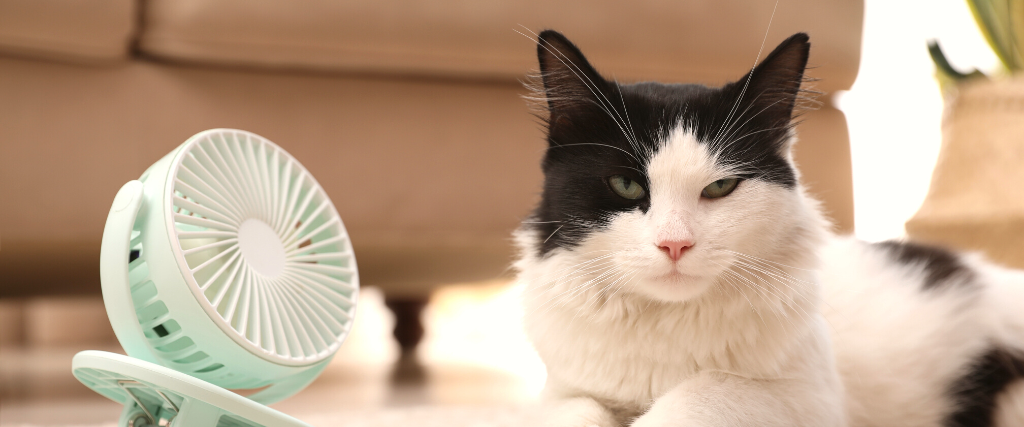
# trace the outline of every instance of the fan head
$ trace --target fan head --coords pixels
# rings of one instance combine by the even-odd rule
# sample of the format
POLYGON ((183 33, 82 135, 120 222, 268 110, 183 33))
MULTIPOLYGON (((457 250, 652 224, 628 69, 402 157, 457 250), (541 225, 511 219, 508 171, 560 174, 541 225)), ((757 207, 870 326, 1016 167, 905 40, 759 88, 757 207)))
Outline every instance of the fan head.
POLYGON ((309 383, 335 353, 351 328, 358 294, 358 273, 349 237, 331 201, 315 179, 287 152, 260 136, 240 130, 214 129, 197 134, 148 169, 139 180, 126 184, 116 198, 106 225, 101 253, 101 277, 108 314, 120 342, 130 356, 157 363, 228 389, 264 389, 249 397, 267 404, 287 396, 309 383))

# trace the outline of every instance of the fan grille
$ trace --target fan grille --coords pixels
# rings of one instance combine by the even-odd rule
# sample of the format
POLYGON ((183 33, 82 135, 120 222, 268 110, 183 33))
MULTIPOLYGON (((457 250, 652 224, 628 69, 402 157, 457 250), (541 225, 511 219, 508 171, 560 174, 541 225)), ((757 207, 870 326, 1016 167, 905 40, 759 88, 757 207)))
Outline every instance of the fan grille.
POLYGON ((246 343, 262 351, 263 355, 295 362, 316 362, 334 353, 351 326, 358 289, 358 279, 353 253, 342 223, 330 200, 320 186, 296 160, 271 142, 249 132, 224 130, 201 134, 179 154, 170 195, 173 233, 179 245, 182 271, 208 310, 212 311, 246 343))

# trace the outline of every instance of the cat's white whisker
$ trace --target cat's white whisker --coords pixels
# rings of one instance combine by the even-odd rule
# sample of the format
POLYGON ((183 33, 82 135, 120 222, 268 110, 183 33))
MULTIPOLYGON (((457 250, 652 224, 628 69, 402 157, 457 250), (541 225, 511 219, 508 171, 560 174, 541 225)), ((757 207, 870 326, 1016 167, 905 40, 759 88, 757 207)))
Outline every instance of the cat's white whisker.
MULTIPOLYGON (((747 259, 747 262, 742 259, 734 261, 749 270, 751 269, 774 278, 781 284, 789 288, 802 298, 807 299, 809 298, 801 294, 795 286, 803 287, 816 285, 814 281, 800 279, 786 272, 775 265, 802 271, 812 272, 816 270, 798 268, 775 262, 751 256, 743 253, 721 249, 721 251, 733 254, 747 259)), ((824 301, 812 301, 808 300, 809 302, 820 303, 830 308, 832 308, 828 302, 824 301)))
MULTIPOLYGON (((732 271, 728 271, 724 273, 727 277, 733 277, 753 292, 764 303, 760 307, 765 308, 779 320, 781 325, 783 321, 795 330, 798 326, 789 316, 789 312, 784 310, 786 307, 793 308, 785 299, 776 292, 775 288, 767 284, 760 284, 754 281, 740 273, 732 271), (781 306, 777 304, 781 302, 781 306)), ((767 328, 771 326, 765 325, 767 328)), ((769 333, 766 329, 765 333, 769 333)))
POLYGON ((778 302, 788 307, 793 310, 799 310, 803 313, 796 313, 808 317, 809 315, 804 308, 792 301, 790 297, 794 296, 805 298, 797 289, 790 287, 790 293, 784 292, 773 285, 768 281, 740 265, 735 264, 728 266, 716 263, 719 267, 723 268, 722 275, 729 276, 741 281, 755 291, 759 290, 766 294, 761 296, 769 307, 775 306, 767 299, 766 295, 771 295, 774 301, 778 302), (731 269, 737 268, 741 271, 752 276, 752 278, 731 269), (755 282, 754 279, 761 280, 761 283, 755 282))
POLYGON ((763 93, 754 97, 748 104, 740 114, 731 120, 726 120, 723 126, 727 126, 725 130, 714 136, 714 137, 710 142, 710 144, 716 151, 724 149, 724 141, 727 140, 725 136, 739 121, 743 116, 753 108, 757 101, 763 93))
POLYGON ((622 270, 620 276, 615 280, 606 284, 605 288, 601 291, 604 291, 611 287, 615 288, 611 294, 601 296, 601 307, 592 314, 592 316, 596 316, 598 311, 604 308, 605 304, 616 295, 619 291, 623 289, 623 285, 621 282, 625 279, 627 275, 630 275, 630 280, 640 268, 633 268, 629 270, 622 270))
MULTIPOLYGON (((627 122, 627 126, 634 142, 636 142, 638 151, 643 149, 642 148, 639 143, 639 139, 637 138, 630 119, 624 98, 622 94, 621 86, 616 82, 615 86, 619 96, 620 100, 623 110, 623 114, 625 117, 627 122)), ((648 155, 651 154, 649 148, 646 150, 648 155)))
MULTIPOLYGON (((593 103, 606 113, 616 124, 630 143, 635 149, 639 150, 639 143, 630 137, 622 123, 622 118, 615 109, 611 107, 610 102, 594 81, 581 70, 579 66, 571 61, 569 57, 549 43, 545 41, 538 35, 524 26, 523 28, 530 32, 535 37, 531 40, 536 40, 541 47, 550 53, 572 72, 587 88, 598 101, 593 103), (611 113, 615 110, 615 114, 611 113)), ((514 30, 520 34, 530 38, 521 32, 514 30)))
MULTIPOLYGON (((735 138, 730 138, 730 141, 735 142, 743 139, 749 136, 752 136, 760 133, 788 129, 790 126, 785 126, 783 127, 777 127, 762 129, 756 131, 752 131, 745 134, 739 137, 735 138)), ((738 153, 744 154, 754 147, 749 147, 738 153)))
MULTIPOLYGON (((554 296, 546 295, 547 301, 541 304, 538 308, 543 307, 546 305, 550 308, 564 304, 580 293, 584 292, 594 284, 598 282, 598 278, 591 278, 579 284, 574 284, 577 278, 584 277, 589 277, 596 273, 599 278, 601 274, 615 268, 614 263, 605 259, 615 254, 609 254, 576 265, 580 267, 573 269, 569 274, 562 275, 555 279, 545 282, 547 284, 553 284, 557 286, 560 283, 568 288, 554 296)), ((539 297, 545 294, 538 294, 539 297)))
POLYGON ((769 276, 778 280, 786 282, 787 284, 813 286, 815 282, 808 280, 799 279, 782 270, 773 267, 769 265, 765 265, 740 258, 735 260, 736 265, 745 267, 769 276))
POLYGON ((639 163, 641 163, 641 160, 633 154, 621 148, 612 146, 607 144, 593 143, 575 143, 571 144, 562 144, 554 145, 548 149, 555 148, 562 148, 576 146, 600 146, 609 148, 620 151, 627 154, 639 163))
POLYGON ((748 74, 744 86, 736 100, 726 119, 726 123, 730 121, 733 113, 739 105, 750 83, 764 48, 778 5, 778 0, 776 0, 771 16, 757 55, 756 55, 755 60, 750 72, 748 74))
POLYGON ((607 259, 614 254, 608 254, 603 256, 597 257, 559 270, 540 278, 538 285, 534 286, 544 287, 551 285, 558 286, 572 280, 577 276, 588 274, 594 270, 602 268, 611 263, 607 259))
MULTIPOLYGON (((758 116, 766 111, 770 110, 781 102, 785 101, 784 97, 783 99, 779 99, 764 107, 759 111, 750 117, 739 126, 735 129, 742 129, 745 125, 758 116)), ((731 136, 725 136, 726 140, 731 143, 735 141, 735 139, 731 139, 731 136)))
POLYGON ((592 280, 593 284, 590 286, 592 287, 597 284, 601 284, 602 288, 588 295, 586 299, 585 304, 577 308, 576 313, 570 322, 574 321, 580 314, 584 310, 589 310, 591 306, 602 298, 602 294, 612 283, 604 281, 604 279, 623 272, 621 269, 616 266, 596 277, 592 280))
POLYGON ((724 281, 735 289, 735 291, 743 297, 747 302, 751 310, 758 318, 763 326, 767 329, 767 323, 761 315, 759 311, 755 305, 747 296, 745 292, 741 289, 739 285, 735 283, 732 279, 727 276, 723 276, 719 278, 724 281))
POLYGON ((732 254, 759 261, 765 263, 772 264, 791 269, 810 272, 819 270, 813 269, 801 268, 757 257, 744 253, 730 250, 722 248, 716 248, 716 250, 727 252, 732 254))
POLYGON ((542 243, 547 243, 548 239, 549 240, 556 234, 564 227, 564 224, 556 228, 542 243))
POLYGON ((786 297, 796 297, 804 299, 806 304, 811 305, 811 310, 817 301, 810 299, 799 292, 799 290, 783 283, 782 284, 790 289, 789 293, 784 292, 769 281, 744 267, 739 265, 734 265, 735 269, 736 267, 750 275, 755 279, 761 280, 760 285, 745 277, 739 276, 751 284, 757 286, 765 286, 771 288, 771 293, 778 301, 787 306, 792 310, 797 310, 793 314, 801 315, 809 320, 812 316, 803 305, 792 299, 786 297))

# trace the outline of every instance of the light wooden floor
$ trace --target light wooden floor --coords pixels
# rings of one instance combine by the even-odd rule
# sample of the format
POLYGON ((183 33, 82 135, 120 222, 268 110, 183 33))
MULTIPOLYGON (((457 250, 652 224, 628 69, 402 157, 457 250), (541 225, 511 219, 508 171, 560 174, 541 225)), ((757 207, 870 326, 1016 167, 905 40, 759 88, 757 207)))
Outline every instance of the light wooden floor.
MULTIPOLYGON (((518 290, 504 282, 445 287, 435 293, 424 315, 427 333, 418 355, 418 366, 405 364, 399 369, 397 344, 388 335, 394 321, 383 305, 382 295, 374 288, 363 289, 354 330, 326 371, 307 389, 273 407, 298 418, 341 407, 363 408, 420 405, 497 405, 526 403, 535 399, 544 383, 544 368, 522 333, 518 290)), ((70 359, 76 352, 90 348, 51 347, 44 348, 0 348, 0 377, 3 393, 0 397, 0 427, 27 424, 47 426, 94 424, 116 421, 121 408, 79 384, 70 373, 70 359)), ((99 350, 120 351, 116 344, 111 344, 99 350)))

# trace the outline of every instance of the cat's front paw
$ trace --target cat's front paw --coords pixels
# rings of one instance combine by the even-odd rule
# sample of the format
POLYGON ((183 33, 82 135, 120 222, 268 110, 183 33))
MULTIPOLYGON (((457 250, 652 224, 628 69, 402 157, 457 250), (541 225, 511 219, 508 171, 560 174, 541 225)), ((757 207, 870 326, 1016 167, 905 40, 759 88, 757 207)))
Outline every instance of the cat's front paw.
POLYGON ((545 409, 546 421, 542 424, 546 427, 622 427, 609 410, 594 400, 589 398, 578 397, 578 398, 563 399, 548 403, 545 409))
POLYGON ((629 424, 629 427, 699 427, 718 426, 719 424, 710 424, 703 420, 695 419, 689 416, 685 408, 663 402, 659 402, 654 405, 645 413, 629 424))
POLYGON ((665 417, 658 415, 647 413, 632 422, 629 427, 666 427, 679 425, 679 423, 665 417))

